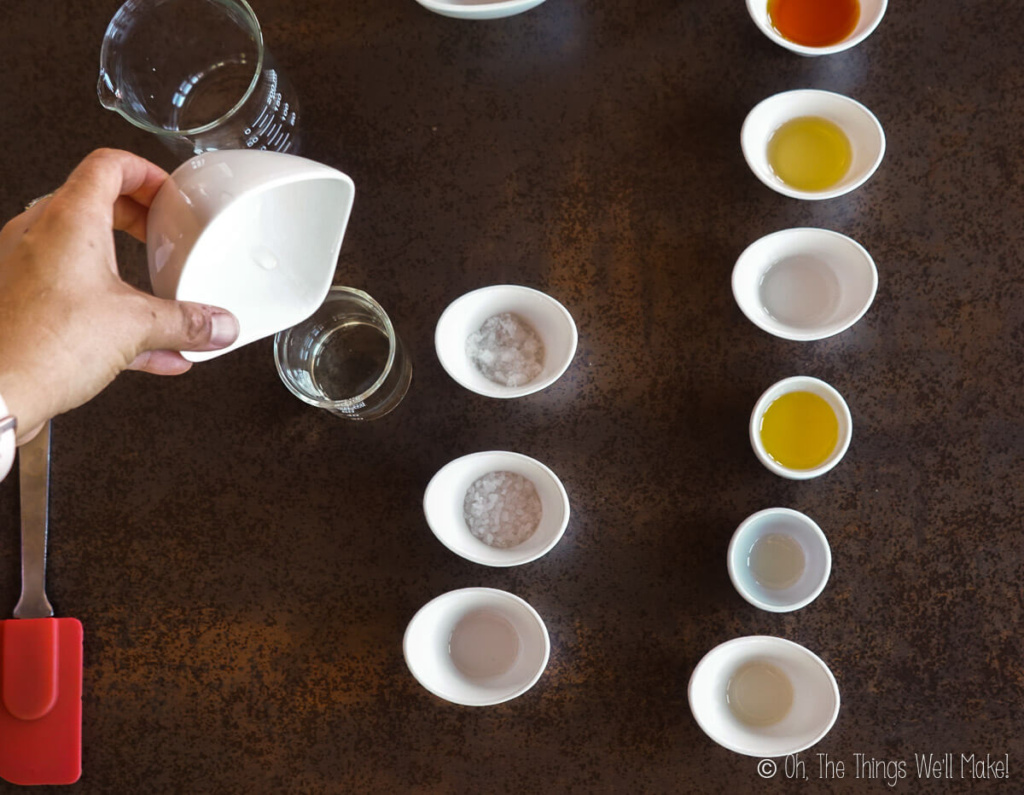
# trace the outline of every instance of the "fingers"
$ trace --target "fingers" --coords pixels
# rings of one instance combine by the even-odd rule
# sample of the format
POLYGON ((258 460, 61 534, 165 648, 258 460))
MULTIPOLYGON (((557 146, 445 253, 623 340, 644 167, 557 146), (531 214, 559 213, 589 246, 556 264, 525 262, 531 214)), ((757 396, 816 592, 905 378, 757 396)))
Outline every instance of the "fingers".
POLYGON ((165 350, 154 350, 141 353, 126 369, 145 372, 158 375, 180 375, 189 370, 192 363, 187 360, 178 352, 165 350))
POLYGON ((110 149, 100 149, 91 153, 78 165, 58 191, 36 202, 8 223, 0 233, 0 250, 8 251, 43 213, 47 206, 56 200, 58 207, 74 217, 84 213, 93 216, 98 224, 127 232, 141 241, 145 241, 147 211, 156 193, 168 176, 164 170, 144 159, 128 152, 110 149))
POLYGON ((239 331, 238 321, 232 314, 223 309, 195 303, 149 298, 146 303, 151 315, 148 332, 143 345, 143 350, 155 352, 160 350, 179 351, 210 351, 225 348, 237 339, 239 331))
POLYGON ((142 241, 145 237, 145 214, 155 195, 168 176, 163 169, 136 155, 121 150, 101 149, 91 153, 77 166, 51 201, 94 214, 107 225, 117 229, 123 229, 142 241))
POLYGON ((16 443, 19 447, 29 442, 37 436, 42 430, 45 424, 45 422, 28 431, 24 432, 18 432, 16 443))
POLYGON ((112 149, 99 149, 89 154, 73 171, 63 186, 63 190, 80 201, 98 201, 105 205, 111 205, 121 196, 128 196, 140 204, 147 207, 151 204, 153 198, 168 175, 164 170, 143 158, 125 151, 112 149))
POLYGON ((148 208, 130 197, 122 195, 114 205, 114 214, 113 225, 115 229, 122 230, 145 243, 148 213, 148 208))

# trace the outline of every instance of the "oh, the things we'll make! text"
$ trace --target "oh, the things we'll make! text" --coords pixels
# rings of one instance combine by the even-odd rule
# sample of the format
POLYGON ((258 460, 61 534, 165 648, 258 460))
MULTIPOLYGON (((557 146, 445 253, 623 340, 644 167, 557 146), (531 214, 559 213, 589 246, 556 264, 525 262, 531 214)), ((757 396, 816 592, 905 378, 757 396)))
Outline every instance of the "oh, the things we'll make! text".
POLYGON ((778 760, 763 759, 756 765, 757 774, 762 778, 782 778, 800 780, 824 780, 855 779, 883 781, 892 788, 906 780, 1010 780, 1011 772, 1009 754, 945 752, 939 753, 915 753, 905 758, 881 758, 862 753, 855 753, 846 758, 820 753, 804 755, 794 754, 778 760))

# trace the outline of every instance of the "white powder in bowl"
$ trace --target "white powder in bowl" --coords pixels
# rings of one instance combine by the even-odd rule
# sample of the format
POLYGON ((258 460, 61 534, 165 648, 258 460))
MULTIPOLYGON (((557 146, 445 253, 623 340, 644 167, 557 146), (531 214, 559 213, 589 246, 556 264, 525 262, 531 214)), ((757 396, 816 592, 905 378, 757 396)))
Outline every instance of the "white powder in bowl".
POLYGON ((467 490, 464 501, 464 517, 470 531, 476 537, 490 546, 503 549, 517 546, 531 537, 538 527, 542 514, 542 505, 533 482, 519 474, 506 471, 496 471, 487 474, 476 480, 467 490))
POLYGON ((543 342, 534 328, 520 316, 506 312, 489 317, 477 331, 469 335, 466 342, 466 355, 487 379, 502 385, 515 387, 526 385, 535 379, 543 370, 545 351, 543 342))

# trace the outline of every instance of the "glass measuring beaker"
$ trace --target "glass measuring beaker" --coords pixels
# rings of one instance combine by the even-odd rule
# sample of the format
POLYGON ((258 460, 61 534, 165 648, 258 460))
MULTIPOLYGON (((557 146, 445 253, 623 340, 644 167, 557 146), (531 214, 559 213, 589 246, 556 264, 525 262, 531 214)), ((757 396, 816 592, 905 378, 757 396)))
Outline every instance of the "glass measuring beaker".
POLYGON ((408 391, 412 376, 412 365, 405 348, 385 310, 371 296, 356 288, 333 286, 322 304, 307 320, 274 335, 275 361, 280 379, 292 393, 306 403, 350 420, 373 420, 385 416, 398 406, 408 391))
POLYGON ((246 148, 294 153, 298 150, 298 106, 294 91, 265 48, 258 20, 245 0, 127 0, 112 18, 104 36, 97 90, 101 103, 139 128, 155 134, 182 159, 211 150, 246 148))

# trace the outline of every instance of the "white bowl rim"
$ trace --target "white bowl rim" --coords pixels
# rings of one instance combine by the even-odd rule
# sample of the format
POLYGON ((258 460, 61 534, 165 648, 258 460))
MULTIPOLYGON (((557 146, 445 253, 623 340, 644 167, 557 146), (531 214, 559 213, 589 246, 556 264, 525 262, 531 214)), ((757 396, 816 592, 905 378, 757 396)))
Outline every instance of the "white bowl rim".
POLYGON ((442 0, 417 0, 418 3, 429 10, 442 13, 449 12, 455 17, 469 19, 481 17, 490 18, 498 18, 504 16, 511 16, 518 12, 517 8, 526 11, 543 3, 546 0, 496 0, 492 2, 467 4, 456 2, 446 2, 442 0), (508 14, 500 14, 496 17, 486 16, 492 13, 506 11, 508 14))
POLYGON ((454 381, 467 390, 482 396, 501 399, 511 399, 530 395, 547 388, 561 378, 572 363, 578 347, 578 330, 571 314, 562 303, 547 293, 528 286, 515 284, 495 284, 480 287, 465 293, 452 300, 442 312, 435 326, 435 353, 444 370, 454 381), (545 378, 540 378, 518 387, 508 387, 496 383, 482 391, 478 385, 470 383, 461 378, 449 368, 447 357, 442 351, 442 333, 446 319, 456 316, 462 302, 470 303, 487 293, 501 291, 516 292, 537 297, 550 308, 552 312, 567 322, 570 343, 567 357, 545 378))
POLYGON ((416 0, 421 4, 427 7, 434 7, 448 9, 472 9, 491 10, 528 4, 535 0, 495 0, 494 2, 480 3, 445 2, 445 0, 416 0))
POLYGON ((770 471, 783 477, 794 480, 808 480, 827 473, 843 459, 851 443, 853 431, 852 415, 845 400, 836 388, 824 381, 812 376, 797 375, 788 377, 775 382, 764 391, 756 402, 750 416, 749 429, 750 442, 759 461, 770 471), (760 439, 759 422, 771 401, 771 394, 778 392, 778 396, 794 391, 804 391, 800 388, 809 386, 816 387, 830 396, 834 400, 833 410, 837 408, 841 434, 845 424, 846 433, 841 435, 837 448, 825 463, 812 469, 800 470, 784 467, 769 456, 760 439))
POLYGON ((700 727, 710 739, 728 750, 748 756, 770 758, 756 749, 745 748, 715 736, 708 731, 706 724, 693 708, 693 688, 698 674, 713 655, 719 654, 734 646, 761 644, 767 646, 774 646, 805 657, 825 674, 835 700, 834 706, 828 721, 810 743, 770 755, 776 757, 794 754, 813 746, 827 735, 837 720, 841 705, 841 696, 836 679, 828 665, 816 654, 799 643, 775 636, 761 635, 753 635, 734 638, 719 644, 707 652, 695 666, 688 683, 687 692, 691 713, 700 727))
POLYGON ((858 101, 846 95, 820 89, 802 88, 784 91, 771 95, 757 103, 745 117, 741 130, 741 150, 751 172, 765 185, 776 192, 791 198, 814 201, 837 198, 856 190, 872 177, 882 162, 886 151, 886 140, 885 133, 880 121, 871 110, 858 101), (856 178, 849 181, 841 180, 836 187, 821 191, 805 191, 792 188, 781 181, 768 179, 760 168, 756 167, 746 143, 748 125, 756 112, 769 105, 795 99, 797 95, 835 98, 855 112, 862 114, 871 124, 878 137, 879 150, 873 162, 856 178))
POLYGON ((488 587, 465 587, 451 590, 436 596, 420 607, 407 624, 403 637, 403 655, 408 669, 418 683, 433 695, 450 703, 471 707, 490 706, 506 702, 522 695, 531 689, 540 679, 547 667, 550 657, 550 636, 544 621, 536 609, 523 598, 504 590, 488 587), (538 670, 525 682, 505 696, 495 700, 486 700, 474 701, 454 699, 421 680, 413 664, 409 646, 410 632, 415 622, 428 608, 437 607, 440 602, 465 596, 469 597, 480 594, 485 594, 506 600, 523 608, 536 623, 543 641, 543 656, 538 670))
POLYGON ((832 560, 831 549, 826 536, 817 522, 807 515, 794 509, 779 507, 773 507, 760 510, 748 516, 738 525, 731 538, 727 553, 727 568, 730 579, 738 594, 752 605, 765 611, 778 613, 793 612, 810 604, 822 593, 830 577, 832 560), (749 527, 767 517, 783 516, 791 519, 809 529, 815 540, 819 541, 824 552, 825 565, 818 582, 809 595, 802 599, 783 605, 766 603, 756 598, 748 589, 744 588, 735 571, 734 554, 741 538, 749 527))
POLYGON ((787 39, 780 34, 771 25, 766 23, 762 11, 766 12, 767 0, 747 0, 748 11, 753 21, 766 37, 778 45, 798 54, 806 56, 819 56, 839 53, 858 45, 872 34, 881 22, 887 10, 888 0, 880 0, 876 13, 867 26, 861 31, 849 36, 835 44, 821 47, 802 45, 787 39))
MULTIPOLYGON (((836 231, 818 227, 791 227, 766 234, 749 244, 737 258, 732 271, 732 286, 734 299, 743 314, 755 325, 764 331, 777 337, 793 341, 818 341, 844 332, 861 320, 873 304, 876 297, 879 280, 877 266, 872 256, 862 244, 846 235, 836 231), (870 285, 867 298, 862 308, 839 323, 824 324, 819 330, 809 329, 799 332, 782 323, 773 326, 765 322, 760 314, 748 312, 744 303, 740 300, 738 288, 738 274, 742 263, 747 259, 756 255, 759 248, 772 241, 787 237, 819 237, 832 240, 851 249, 857 256, 858 261, 864 264, 870 285)), ((801 249, 795 246, 790 253, 799 254, 801 249)))
MULTIPOLYGON (((505 450, 487 450, 467 454, 451 460, 439 469, 432 477, 424 491, 422 502, 424 517, 434 536, 450 551, 462 558, 471 562, 495 568, 508 568, 525 564, 541 558, 557 545, 564 535, 570 518, 571 508, 567 493, 561 480, 555 472, 540 461, 524 454, 505 450), (518 546, 505 549, 489 547, 482 542, 478 542, 498 558, 489 559, 455 547, 449 541, 433 524, 427 506, 428 498, 439 478, 451 468, 466 466, 474 460, 488 456, 496 456, 521 462, 543 474, 555 488, 559 496, 563 510, 562 517, 555 531, 547 542, 532 554, 528 555, 517 554, 518 546)), ((465 533, 472 537, 467 527, 465 533)))

